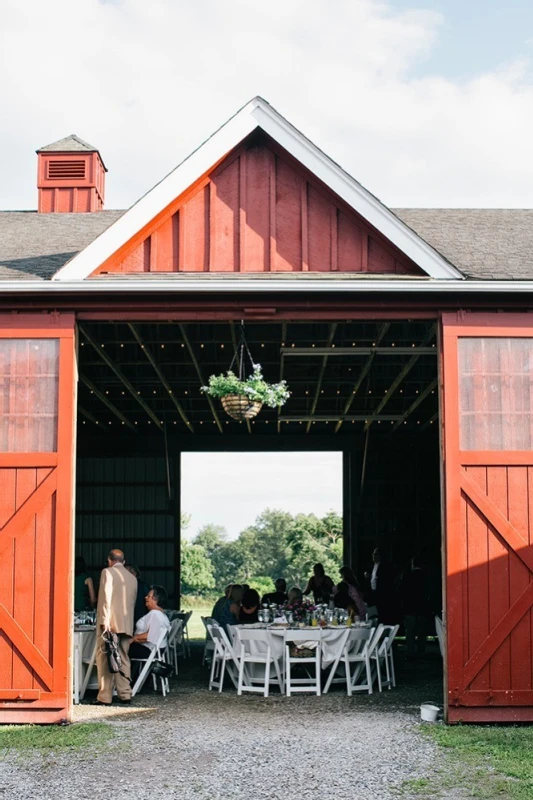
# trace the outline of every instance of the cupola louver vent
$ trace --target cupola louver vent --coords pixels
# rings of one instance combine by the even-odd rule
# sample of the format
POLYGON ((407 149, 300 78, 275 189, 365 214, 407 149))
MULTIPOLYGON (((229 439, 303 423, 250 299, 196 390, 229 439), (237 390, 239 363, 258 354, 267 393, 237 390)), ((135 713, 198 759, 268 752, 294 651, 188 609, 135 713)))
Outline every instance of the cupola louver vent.
POLYGON ((85 179, 86 164, 85 160, 49 160, 47 167, 47 178, 50 180, 81 180, 85 179))

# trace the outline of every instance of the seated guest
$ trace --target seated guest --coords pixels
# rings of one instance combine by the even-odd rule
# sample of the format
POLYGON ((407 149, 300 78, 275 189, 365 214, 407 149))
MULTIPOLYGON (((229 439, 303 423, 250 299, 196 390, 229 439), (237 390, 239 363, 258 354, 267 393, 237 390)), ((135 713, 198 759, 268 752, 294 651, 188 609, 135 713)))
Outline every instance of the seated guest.
POLYGON ((170 622, 163 608, 167 600, 166 590, 161 586, 153 585, 149 590, 145 598, 147 613, 138 620, 135 627, 135 632, 130 645, 129 654, 130 658, 147 658, 159 639, 162 630, 170 631, 170 622))
POLYGON ((343 566, 340 570, 342 581, 333 588, 332 595, 334 603, 337 608, 343 608, 352 611, 362 619, 366 619, 366 606, 361 593, 358 582, 351 568, 347 566, 343 566))
POLYGON ((224 595, 217 600, 214 605, 210 616, 214 619, 220 624, 220 616, 223 608, 226 602, 230 595, 232 588, 232 584, 225 587, 224 595))
POLYGON ((96 596, 93 581, 87 572, 85 559, 81 556, 77 556, 75 560, 74 604, 74 612, 89 610, 96 606, 96 596))
POLYGON ((220 625, 225 626, 239 624, 239 617, 243 592, 243 587, 237 584, 232 586, 230 594, 225 603, 220 614, 220 625))
POLYGON ((136 577, 137 581, 137 595, 134 610, 134 622, 136 623, 146 612, 145 599, 150 589, 150 588, 145 582, 141 580, 141 574, 139 569, 135 564, 130 564, 125 567, 130 573, 136 577))
POLYGON ((240 624, 252 624, 258 622, 258 611, 260 603, 260 598, 258 592, 254 589, 251 588, 243 593, 242 602, 239 614, 239 620, 240 624))
POLYGON ((287 592, 287 584, 285 578, 277 578, 275 582, 275 591, 264 595, 261 602, 264 604, 269 604, 282 605, 286 602, 288 597, 287 592))
POLYGON ((303 600, 303 596, 302 592, 300 588, 295 586, 290 589, 288 593, 288 603, 290 604, 301 603, 303 600))
POLYGON ((331 593, 333 586, 333 582, 331 578, 325 574, 324 566, 320 563, 316 563, 313 568, 313 575, 309 580, 307 585, 303 593, 306 595, 312 593, 315 604, 323 604, 329 602, 331 593))

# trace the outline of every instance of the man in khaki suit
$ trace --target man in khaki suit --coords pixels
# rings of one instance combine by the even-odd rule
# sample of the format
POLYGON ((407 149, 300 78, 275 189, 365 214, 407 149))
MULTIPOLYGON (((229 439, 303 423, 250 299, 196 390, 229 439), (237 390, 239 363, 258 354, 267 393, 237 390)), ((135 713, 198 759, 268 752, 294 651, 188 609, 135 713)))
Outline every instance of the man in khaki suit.
POLYGON ((131 703, 131 687, 130 680, 131 670, 128 652, 133 633, 134 621, 134 609, 137 592, 137 579, 124 567, 124 555, 122 551, 113 549, 108 556, 108 567, 102 570, 98 595, 97 616, 97 633, 98 643, 96 660, 99 688, 97 703, 108 705, 112 703, 113 680, 115 680, 119 701, 123 703, 131 703), (123 675, 110 673, 102 635, 104 631, 112 631, 118 635, 123 675))

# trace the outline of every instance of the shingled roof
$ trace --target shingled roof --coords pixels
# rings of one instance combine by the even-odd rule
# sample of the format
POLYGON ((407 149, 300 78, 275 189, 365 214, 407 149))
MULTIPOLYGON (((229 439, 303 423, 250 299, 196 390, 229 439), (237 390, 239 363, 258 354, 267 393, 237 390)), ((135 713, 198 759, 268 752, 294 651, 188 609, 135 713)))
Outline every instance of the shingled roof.
POLYGON ((99 152, 97 148, 86 142, 75 134, 70 135, 50 144, 38 149, 37 153, 44 152, 99 152))
MULTIPOLYGON (((533 210, 525 209, 394 209, 395 213, 420 236, 442 254, 468 278, 486 280, 533 280, 533 210)), ((121 209, 81 214, 41 214, 31 211, 0 212, 0 281, 27 279, 50 279, 56 271, 118 219, 124 213, 121 209)))

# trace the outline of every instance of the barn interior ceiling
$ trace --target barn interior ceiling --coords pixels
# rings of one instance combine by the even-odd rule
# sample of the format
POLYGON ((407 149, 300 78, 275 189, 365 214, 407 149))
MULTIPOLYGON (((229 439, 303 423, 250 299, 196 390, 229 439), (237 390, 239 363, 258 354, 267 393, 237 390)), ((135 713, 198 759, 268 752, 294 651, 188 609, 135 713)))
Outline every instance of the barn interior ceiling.
POLYGON ((287 381, 292 396, 280 410, 264 407, 256 418, 243 424, 228 417, 217 400, 212 400, 200 391, 211 375, 226 371, 233 359, 240 333, 239 323, 106 323, 80 322, 79 373, 79 422, 85 434, 97 428, 130 435, 157 429, 192 435, 214 434, 253 435, 280 433, 298 436, 374 432, 387 435, 428 431, 436 423, 438 412, 436 322, 429 320, 377 322, 246 322, 245 336, 254 361, 261 364, 267 382, 287 381))

